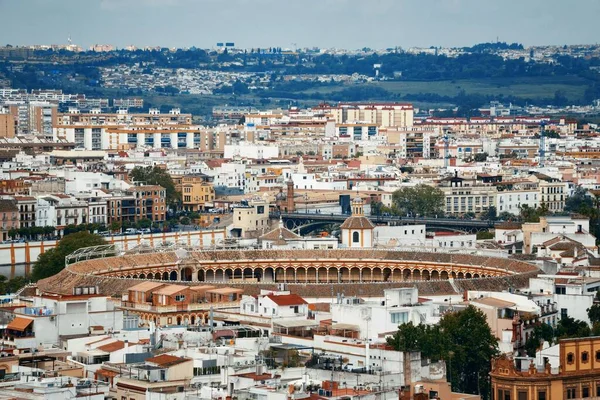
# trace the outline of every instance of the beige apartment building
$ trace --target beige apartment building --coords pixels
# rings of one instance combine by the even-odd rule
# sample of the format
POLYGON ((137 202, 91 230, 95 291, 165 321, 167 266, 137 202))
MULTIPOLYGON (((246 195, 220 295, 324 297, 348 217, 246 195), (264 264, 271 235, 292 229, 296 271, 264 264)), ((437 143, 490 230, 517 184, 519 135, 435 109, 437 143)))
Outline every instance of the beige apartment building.
POLYGON ((254 200, 252 201, 244 202, 240 205, 233 207, 233 219, 232 223, 231 236, 241 238, 257 238, 270 230, 269 227, 269 204, 263 200, 254 200))
POLYGON ((439 189, 443 191, 445 196, 445 213, 453 215, 461 215, 467 213, 473 213, 477 214, 487 211, 491 206, 495 206, 497 188, 491 185, 479 184, 474 180, 468 180, 456 176, 443 179, 440 183, 439 189))
POLYGON ((368 124, 374 124, 380 127, 408 127, 413 125, 414 119, 414 110, 412 104, 398 103, 354 103, 350 104, 340 104, 336 106, 322 105, 314 109, 321 110, 329 115, 334 119, 336 124, 340 124, 356 122, 362 122, 368 124))
POLYGON ((5 138, 12 138, 16 136, 16 125, 14 115, 7 113, 3 114, 0 114, 0 137, 5 138))

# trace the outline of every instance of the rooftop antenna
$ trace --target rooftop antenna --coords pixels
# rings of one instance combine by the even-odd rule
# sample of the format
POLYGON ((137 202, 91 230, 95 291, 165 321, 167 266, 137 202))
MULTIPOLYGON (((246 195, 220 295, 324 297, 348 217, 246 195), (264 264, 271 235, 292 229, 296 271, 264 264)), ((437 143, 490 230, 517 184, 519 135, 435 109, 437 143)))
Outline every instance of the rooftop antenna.
POLYGON ((72 41, 70 33, 68 36, 68 41, 69 45, 72 45, 72 41))

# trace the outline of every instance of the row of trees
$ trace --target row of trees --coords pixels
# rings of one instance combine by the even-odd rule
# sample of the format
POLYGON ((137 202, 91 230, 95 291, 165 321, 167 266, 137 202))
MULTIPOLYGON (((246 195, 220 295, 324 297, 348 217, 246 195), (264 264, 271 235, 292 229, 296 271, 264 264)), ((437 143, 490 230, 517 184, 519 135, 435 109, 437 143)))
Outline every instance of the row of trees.
POLYGON ((387 207, 380 203, 375 202, 371 204, 371 213, 374 215, 381 215, 385 214, 405 216, 409 215, 413 216, 430 217, 443 216, 444 212, 444 194, 440 189, 424 184, 420 184, 413 187, 404 187, 395 191, 392 196, 392 207, 387 207))

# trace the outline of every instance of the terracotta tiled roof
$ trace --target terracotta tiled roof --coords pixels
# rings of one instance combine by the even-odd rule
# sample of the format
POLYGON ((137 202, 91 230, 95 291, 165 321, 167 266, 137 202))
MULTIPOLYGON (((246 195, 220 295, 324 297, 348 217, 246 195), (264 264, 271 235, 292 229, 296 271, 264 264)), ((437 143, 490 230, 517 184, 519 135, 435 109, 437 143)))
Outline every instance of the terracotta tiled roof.
POLYGON ((510 229, 520 229, 522 228, 522 224, 518 222, 506 221, 508 222, 499 223, 501 224, 496 225, 496 229, 501 229, 505 230, 510 229))
POLYGON ((164 283, 150 282, 143 282, 129 288, 130 291, 134 291, 145 292, 158 288, 165 285, 164 283))
POLYGON ((97 349, 110 353, 114 352, 115 351, 123 349, 125 347, 125 343, 123 341, 117 340, 117 341, 97 347, 97 349))
POLYGON ((267 295, 266 297, 270 299, 278 305, 281 306, 286 306, 297 305, 308 304, 303 298, 298 295, 294 294, 290 294, 286 295, 267 295))
POLYGON ((147 362, 163 367, 167 367, 175 365, 181 363, 186 362, 191 360, 188 358, 178 357, 166 354, 161 355, 146 359, 146 363, 147 362))
POLYGON ((286 239, 298 239, 301 237, 300 236, 286 228, 277 228, 265 234, 260 237, 261 240, 267 240, 272 241, 277 240, 281 238, 286 239))
POLYGON ((354 216, 347 218, 344 222, 340 227, 342 229, 374 229, 375 227, 373 223, 367 218, 363 216, 354 216))
POLYGON ((16 206, 16 202, 13 200, 1 199, 0 202, 0 212, 16 212, 18 211, 18 207, 16 206))

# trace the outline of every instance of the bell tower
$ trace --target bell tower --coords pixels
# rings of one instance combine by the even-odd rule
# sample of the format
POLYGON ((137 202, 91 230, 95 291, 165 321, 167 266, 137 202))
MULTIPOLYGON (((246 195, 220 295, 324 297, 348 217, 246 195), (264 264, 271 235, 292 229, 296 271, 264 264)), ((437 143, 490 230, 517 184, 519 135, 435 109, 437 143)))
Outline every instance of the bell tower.
POLYGON ((286 198, 287 202, 286 206, 288 214, 289 213, 291 213, 295 211, 294 187, 294 183, 292 179, 290 178, 287 182, 287 193, 286 198))

